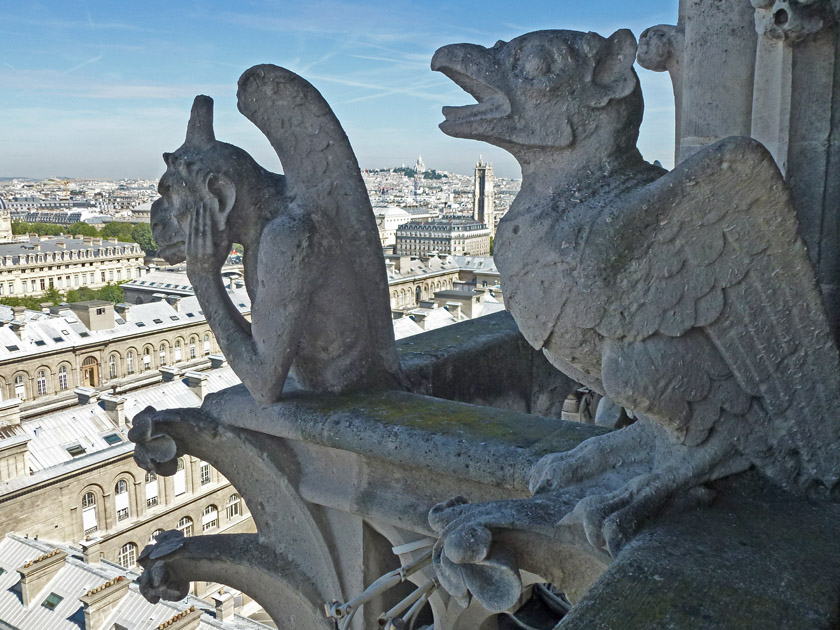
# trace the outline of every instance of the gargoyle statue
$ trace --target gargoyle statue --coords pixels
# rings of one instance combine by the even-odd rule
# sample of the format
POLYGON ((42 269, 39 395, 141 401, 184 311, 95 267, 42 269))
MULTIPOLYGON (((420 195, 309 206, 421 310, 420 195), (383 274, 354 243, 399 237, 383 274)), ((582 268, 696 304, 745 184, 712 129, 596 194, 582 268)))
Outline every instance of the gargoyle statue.
POLYGON ((534 518, 554 518, 554 526, 581 524, 590 543, 614 554, 641 523, 672 501, 706 493, 704 483, 754 467, 765 477, 791 491, 836 498, 840 473, 840 361, 788 191, 770 153, 750 138, 729 138, 704 149, 669 172, 645 162, 635 147, 644 104, 633 65, 637 44, 631 32, 621 29, 607 39, 594 33, 537 31, 494 46, 452 45, 438 49, 431 64, 478 100, 478 104, 445 108, 441 129, 451 136, 485 141, 502 147, 518 158, 523 174, 522 190, 498 227, 495 250, 508 306, 526 339, 563 372, 633 411, 640 420, 628 427, 584 442, 572 451, 545 456, 531 472, 532 496, 515 515, 507 502, 500 516, 455 501, 439 506, 430 518, 443 533, 436 555, 438 573, 448 590, 459 592, 489 583, 471 567, 487 569, 493 529, 539 528, 534 518), (571 495, 583 496, 571 513, 545 507, 571 495))
POLYGON ((212 119, 213 100, 203 95, 195 99, 184 145, 173 153, 163 154, 167 168, 158 185, 161 198, 152 205, 152 229, 162 257, 172 264, 187 260, 187 273, 207 319, 227 359, 256 400, 266 405, 280 400, 291 367, 299 384, 307 390, 336 392, 374 386, 395 386, 398 382, 398 365, 388 300, 387 280, 375 221, 358 165, 346 136, 330 107, 313 86, 290 70, 264 64, 247 70, 239 80, 238 107, 268 138, 284 166, 285 176, 263 170, 243 149, 215 140, 212 119), (219 271, 235 241, 245 247, 244 268, 246 287, 251 300, 252 322, 248 322, 230 301, 219 271))

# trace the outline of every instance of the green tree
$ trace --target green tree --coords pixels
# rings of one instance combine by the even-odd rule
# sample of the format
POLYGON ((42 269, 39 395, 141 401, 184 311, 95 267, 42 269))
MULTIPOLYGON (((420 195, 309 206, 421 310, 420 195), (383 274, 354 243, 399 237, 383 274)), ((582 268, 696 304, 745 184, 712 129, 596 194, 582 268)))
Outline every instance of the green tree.
POLYGON ((152 234, 149 224, 143 223, 138 223, 132 228, 131 235, 131 240, 139 244, 144 251, 149 255, 154 255, 157 251, 157 247, 152 234))
POLYGON ((124 302, 125 296, 123 288, 118 285, 109 283, 97 291, 97 299, 99 299, 116 303, 124 302))
POLYGON ((110 222, 105 224, 101 230, 101 236, 108 238, 116 238, 122 242, 133 242, 132 233, 134 225, 126 222, 110 222))
POLYGON ((14 235, 26 234, 30 233, 32 230, 31 224, 24 221, 12 221, 12 231, 14 235))
POLYGON ((94 237, 99 236, 100 232, 97 228, 90 224, 81 221, 70 225, 67 229, 67 233, 74 235, 78 235, 94 237))

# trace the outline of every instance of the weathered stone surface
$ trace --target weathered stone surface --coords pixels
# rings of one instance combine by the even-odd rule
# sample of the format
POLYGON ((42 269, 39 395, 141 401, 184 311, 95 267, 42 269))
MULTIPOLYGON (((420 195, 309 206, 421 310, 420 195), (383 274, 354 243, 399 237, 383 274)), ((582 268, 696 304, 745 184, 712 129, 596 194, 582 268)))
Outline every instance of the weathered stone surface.
POLYGON ((246 70, 239 82, 239 109, 269 138, 284 167, 285 177, 264 170, 242 149, 215 140, 212 124, 212 100, 201 95, 195 100, 185 143, 176 152, 163 155, 168 168, 158 184, 162 196, 152 207, 152 228, 162 256, 171 263, 187 260, 187 271, 204 312, 228 361, 256 399, 266 404, 280 400, 290 368, 304 389, 335 392, 372 387, 398 387, 399 379, 385 272, 375 221, 355 156, 336 117, 316 89, 293 72, 266 64, 246 70), (241 316, 226 294, 219 271, 234 241, 243 244, 246 284, 252 304, 250 324, 241 316), (336 308, 336 296, 340 296, 341 308, 336 308))
POLYGON ((838 626, 837 596, 840 591, 840 543, 835 534, 840 505, 819 505, 772 494, 756 498, 727 492, 710 508, 667 517, 643 531, 622 550, 621 554, 559 626, 564 630, 761 630, 768 628, 783 630, 828 630, 838 626))
MULTIPOLYGON (((579 522, 592 545, 617 553, 632 533, 671 500, 705 500, 702 484, 754 467, 781 486, 796 493, 814 492, 827 498, 837 487, 840 470, 840 427, 834 412, 840 397, 840 361, 786 185, 770 154, 756 142, 743 138, 726 139, 696 153, 669 174, 644 162, 635 147, 642 110, 640 88, 632 67, 636 42, 627 30, 608 37, 567 31, 539 31, 487 48, 466 44, 443 47, 431 63, 475 97, 479 104, 445 110, 441 130, 453 136, 487 141, 510 151, 522 165, 523 188, 497 230, 496 259, 507 294, 506 302, 526 339, 568 375, 633 411, 640 419, 631 427, 588 441, 570 452, 547 456, 532 470, 531 487, 537 496, 563 503, 583 485, 588 494, 561 523, 579 522)), ((478 507, 474 519, 462 515, 459 527, 476 529, 495 519, 487 507, 478 507)), ((445 541, 438 570, 443 579, 447 562, 471 572, 470 563, 447 557, 445 541)), ((503 598, 486 592, 500 606, 512 600, 514 587, 503 598)), ((519 518, 527 522, 531 507, 524 503, 519 518)))

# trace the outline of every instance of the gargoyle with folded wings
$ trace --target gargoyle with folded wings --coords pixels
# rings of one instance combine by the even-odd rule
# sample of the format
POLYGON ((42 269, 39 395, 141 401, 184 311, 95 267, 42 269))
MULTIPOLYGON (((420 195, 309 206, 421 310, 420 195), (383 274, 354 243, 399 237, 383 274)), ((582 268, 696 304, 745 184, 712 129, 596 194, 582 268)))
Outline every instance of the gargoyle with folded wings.
MULTIPOLYGON (((636 413, 635 425, 586 441, 570 452, 547 455, 531 472, 532 501, 586 486, 585 496, 564 519, 581 523, 591 544, 615 552, 638 526, 670 501, 698 490, 703 484, 753 467, 785 490, 836 498, 840 476, 840 360, 787 187, 772 157, 759 143, 747 138, 729 138, 704 149, 669 172, 645 162, 635 147, 644 104, 633 65, 637 41, 628 30, 619 30, 607 39, 594 33, 540 30, 494 46, 452 45, 438 50, 431 64, 473 96, 478 104, 444 108, 443 131, 451 136, 487 141, 513 153, 523 170, 522 190, 498 227, 495 250, 509 308, 527 340, 562 371, 636 413)), ((487 587, 487 576, 475 570, 492 556, 490 530, 517 526, 509 511, 495 520, 488 511, 474 513, 456 501, 440 506, 429 519, 443 531, 435 562, 444 586, 455 594, 487 587)), ((494 602, 498 606, 509 603, 515 587, 494 602)))

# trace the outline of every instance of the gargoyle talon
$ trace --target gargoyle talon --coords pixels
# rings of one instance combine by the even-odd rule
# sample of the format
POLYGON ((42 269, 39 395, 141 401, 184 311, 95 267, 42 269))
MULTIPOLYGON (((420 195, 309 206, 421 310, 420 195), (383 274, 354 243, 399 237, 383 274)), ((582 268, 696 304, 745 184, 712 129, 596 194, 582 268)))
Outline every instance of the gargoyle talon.
POLYGON ((492 539, 491 531, 482 526, 470 524, 459 528, 445 537, 443 550, 447 557, 457 564, 473 564, 483 561, 488 556, 492 539))
POLYGON ((429 523, 433 530, 439 532, 461 515, 464 513, 463 506, 469 505, 469 501, 464 497, 459 495, 437 504, 431 508, 428 517, 429 523))
POLYGON ((178 601, 185 598, 189 592, 189 583, 178 580, 172 577, 164 562, 157 561, 145 570, 138 580, 141 594, 151 603, 156 604, 162 599, 169 601, 178 601))
POLYGON ((132 427, 129 431, 128 438, 135 443, 134 459, 138 465, 145 470, 167 476, 173 475, 177 470, 177 446, 174 440, 167 434, 160 432, 156 432, 155 420, 164 412, 160 412, 151 407, 147 407, 135 416, 132 427))

